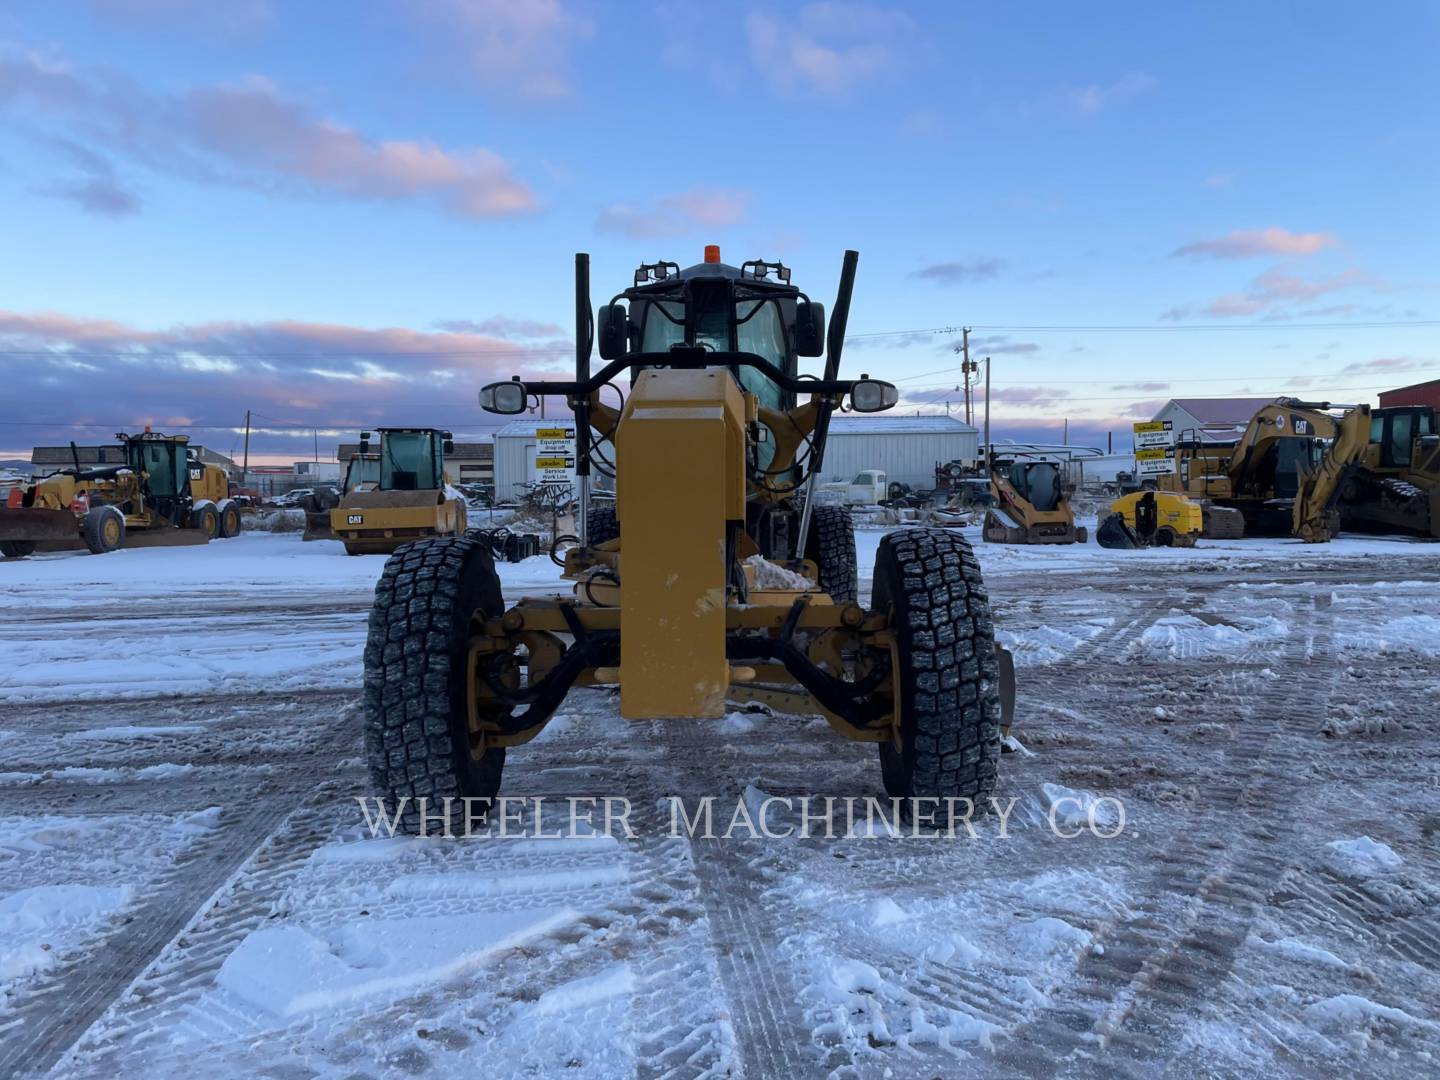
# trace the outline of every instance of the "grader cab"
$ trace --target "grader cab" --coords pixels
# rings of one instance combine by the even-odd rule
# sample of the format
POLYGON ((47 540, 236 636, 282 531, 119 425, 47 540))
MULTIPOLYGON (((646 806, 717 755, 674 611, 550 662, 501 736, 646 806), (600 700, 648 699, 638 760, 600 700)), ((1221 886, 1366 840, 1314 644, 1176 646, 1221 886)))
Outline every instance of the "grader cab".
POLYGON ((855 541, 848 511, 809 499, 821 473, 830 418, 842 405, 862 414, 887 410, 898 401, 894 385, 869 378, 841 379, 838 374, 858 254, 846 252, 837 302, 827 330, 823 307, 792 285, 787 267, 759 261, 727 266, 713 246, 699 265, 648 264, 636 272, 634 284, 591 315, 587 255, 576 256, 576 370, 574 380, 494 383, 480 391, 483 408, 506 416, 521 413, 539 396, 563 397, 575 416, 580 542, 564 554, 568 594, 504 601, 490 554, 480 541, 455 536, 412 545, 392 555, 379 583, 365 656, 365 740, 373 783, 407 830, 498 794, 506 752, 534 738, 574 687, 619 687, 619 713, 632 721, 722 717, 730 703, 761 702, 778 712, 822 716, 843 737, 877 744, 885 789, 937 821, 992 792, 1000 751, 1002 715, 1013 702, 1013 665, 995 643, 988 599, 968 541, 950 531, 911 527, 881 540, 868 604, 858 595, 855 541), (614 473, 618 498, 613 509, 590 506, 592 473, 614 473), (826 355, 820 377, 799 374, 798 358, 826 355), (595 338, 605 366, 590 370, 595 338))

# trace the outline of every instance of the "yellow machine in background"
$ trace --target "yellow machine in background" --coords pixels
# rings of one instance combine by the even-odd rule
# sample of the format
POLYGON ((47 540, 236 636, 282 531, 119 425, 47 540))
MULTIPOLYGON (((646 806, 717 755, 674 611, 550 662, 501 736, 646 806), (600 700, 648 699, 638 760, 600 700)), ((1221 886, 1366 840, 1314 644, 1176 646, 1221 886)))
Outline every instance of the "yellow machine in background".
MULTIPOLYGON (((464 500, 449 490, 445 482, 444 454, 454 448, 449 433, 430 428, 379 428, 379 476, 373 486, 363 482, 347 493, 330 513, 330 524, 335 537, 344 543, 346 554, 392 553, 402 545, 422 538, 463 535, 466 527, 466 506, 464 500)), ((361 460, 368 456, 370 432, 361 432, 361 460)))
POLYGON ((858 602, 854 532, 848 508, 815 504, 831 414, 845 404, 860 414, 888 410, 899 396, 889 382, 837 378, 858 255, 847 251, 828 336, 823 308, 790 284, 787 267, 759 261, 727 266, 712 246, 698 266, 642 265, 632 286, 591 316, 587 255, 576 259, 576 376, 572 382, 496 383, 481 390, 481 406, 503 415, 520 414, 540 395, 564 396, 575 416, 580 542, 564 555, 570 594, 523 598, 506 605, 487 545, 471 537, 439 538, 394 554, 379 581, 365 656, 365 739, 373 784, 407 830, 418 830, 424 813, 460 816, 463 798, 486 801, 498 793, 506 752, 534 738, 576 686, 618 686, 622 717, 650 721, 723 717, 732 702, 760 702, 779 712, 822 716, 845 738, 877 744, 885 790, 940 822, 994 790, 1003 723, 1013 705, 1013 669, 996 643, 979 566, 964 536, 943 529, 905 528, 880 540, 869 605, 858 602), (589 505, 591 465, 616 473, 615 508, 589 505), (800 378, 798 356, 826 357, 820 378, 800 378), (601 395, 616 379, 631 384, 623 404, 606 403, 601 395), (590 371, 592 332, 606 366, 590 371))
POLYGON ((1339 506, 1345 528, 1373 533, 1397 532, 1433 538, 1440 537, 1440 429, 1434 409, 1422 406, 1393 406, 1372 410, 1369 440, 1351 473, 1342 481, 1339 506))
POLYGON ((350 457, 338 496, 330 489, 323 489, 308 496, 304 503, 305 525, 302 539, 306 541, 319 540, 330 540, 336 538, 332 525, 332 512, 349 493, 357 491, 371 490, 378 486, 380 478, 380 456, 374 453, 357 453, 350 457))
POLYGON ((1334 406, 1328 402, 1308 402, 1282 396, 1258 410, 1238 439, 1217 442, 1196 431, 1182 433, 1175 446, 1176 472, 1156 477, 1158 489, 1188 496, 1201 503, 1205 519, 1204 537, 1217 540, 1251 535, 1298 536, 1317 541, 1327 539, 1339 527, 1332 489, 1320 474, 1335 470, 1342 475, 1355 445, 1354 434, 1345 435, 1346 423, 1368 427, 1368 406, 1334 406), (1305 476, 1317 476, 1308 493, 1301 495, 1305 476), (1324 520, 1317 518, 1317 505, 1329 506, 1324 520), (1326 490, 1317 501, 1316 485, 1326 490), (1330 455, 1330 447, 1339 445, 1339 451, 1330 455))
POLYGON ((982 534, 986 542, 1016 544, 1060 544, 1085 543, 1088 538, 1087 529, 1075 525, 1062 463, 1042 457, 1004 456, 991 459, 990 492, 993 505, 986 512, 982 534))
POLYGON ((1183 496, 1172 493, 1146 490, 1123 496, 1112 503, 1110 516, 1097 528, 1097 543, 1103 547, 1115 549, 1130 549, 1142 547, 1193 547, 1203 531, 1203 512, 1199 504, 1183 496))
POLYGON ((61 550, 83 546, 98 554, 125 547, 203 544, 211 539, 236 536, 242 529, 238 505, 229 498, 229 480, 223 468, 200 461, 185 437, 146 432, 137 435, 117 434, 125 449, 126 464, 83 469, 77 459, 75 466, 11 491, 6 507, 0 511, 0 555, 19 558, 39 550, 61 550))

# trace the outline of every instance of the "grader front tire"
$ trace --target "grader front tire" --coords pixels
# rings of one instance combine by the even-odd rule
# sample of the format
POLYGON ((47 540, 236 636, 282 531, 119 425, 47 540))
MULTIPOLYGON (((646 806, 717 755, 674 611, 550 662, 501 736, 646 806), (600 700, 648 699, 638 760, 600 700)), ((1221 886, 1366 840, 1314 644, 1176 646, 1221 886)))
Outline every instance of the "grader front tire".
MULTIPOLYGON (((365 747, 373 787, 392 815, 405 798, 400 828, 411 835, 420 832, 421 798, 430 831, 439 831, 446 796, 454 799, 450 821, 456 832, 463 826, 465 798, 488 802, 499 790, 505 755, 503 748, 487 748, 477 758, 470 749, 467 672, 470 618, 478 610, 488 617, 503 613, 501 589, 490 553, 479 543, 466 537, 446 537, 405 545, 389 558, 376 589, 364 659, 364 701, 365 747)), ((484 808, 477 801, 470 808, 477 818, 484 808)))
POLYGON ((805 556, 816 562, 819 572, 821 587, 836 604, 853 603, 858 597, 858 571, 853 519, 850 508, 835 506, 815 506, 805 556))
POLYGON ((877 611, 892 610, 900 697, 900 748, 889 742, 879 744, 885 790, 895 798, 940 800, 918 809, 944 823, 948 799, 971 801, 979 812, 995 787, 1001 744, 1000 678, 988 599, 978 562, 963 535, 935 529, 906 529, 883 537, 877 554, 872 607, 877 611))

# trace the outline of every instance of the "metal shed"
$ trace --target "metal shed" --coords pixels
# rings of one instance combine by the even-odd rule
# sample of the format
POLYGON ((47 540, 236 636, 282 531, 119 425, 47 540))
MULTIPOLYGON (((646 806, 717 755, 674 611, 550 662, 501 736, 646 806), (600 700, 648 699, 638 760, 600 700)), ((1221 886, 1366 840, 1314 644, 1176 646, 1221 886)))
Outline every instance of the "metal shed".
MULTIPOLYGON (((935 415, 902 417, 848 415, 832 418, 823 471, 824 481, 849 480, 862 469, 883 469, 891 481, 900 481, 916 488, 933 487, 935 466, 959 459, 972 465, 978 457, 978 429, 955 418, 935 415)), ((573 425, 573 417, 556 420, 529 418, 513 420, 497 431, 494 438, 494 470, 496 498, 503 499, 520 497, 526 484, 536 480, 534 466, 537 429, 573 425)), ((597 487, 610 486, 606 480, 596 477, 597 487)))
POLYGON ((822 478, 825 482, 849 480, 863 469, 883 469, 891 482, 898 481, 919 489, 934 487, 935 466, 957 460, 973 465, 978 457, 978 430, 954 417, 935 415, 913 416, 884 416, 848 415, 833 417, 827 442, 822 478))

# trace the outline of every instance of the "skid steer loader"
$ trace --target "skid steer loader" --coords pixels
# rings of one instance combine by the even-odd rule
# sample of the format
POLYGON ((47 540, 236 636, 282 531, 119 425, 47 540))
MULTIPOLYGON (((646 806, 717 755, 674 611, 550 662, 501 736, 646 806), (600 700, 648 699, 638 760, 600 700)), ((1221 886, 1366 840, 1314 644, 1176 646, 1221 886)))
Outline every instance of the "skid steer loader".
POLYGON ((619 687, 619 713, 632 721, 723 717, 729 702, 761 702, 780 712, 822 716, 846 738, 877 744, 884 787, 893 797, 914 799, 917 817, 940 820, 968 799, 980 804, 995 786, 1003 720, 1014 706, 1013 664, 996 644, 981 570, 965 538, 945 530, 916 528, 889 533, 879 545, 869 603, 861 604, 850 511, 810 499, 822 470, 830 416, 844 404, 863 414, 889 409, 899 397, 889 382, 837 377, 858 255, 847 251, 828 336, 823 308, 790 283, 790 271, 779 263, 724 264, 712 245, 702 263, 684 269, 672 262, 641 265, 629 287, 591 316, 588 255, 576 256, 576 369, 573 381, 492 383, 479 393, 483 408, 504 415, 520 414, 540 395, 563 397, 575 415, 579 544, 564 553, 570 594, 505 602, 487 544, 461 536, 408 545, 390 557, 377 588, 364 660, 365 743, 373 785, 406 830, 415 831, 441 813, 455 821, 464 799, 483 803, 498 793, 506 753, 536 736, 574 687, 619 687), (616 474, 614 509, 590 506, 591 469, 616 474), (603 402, 600 392, 618 379, 629 379, 630 395, 618 404, 603 402), (826 356, 820 378, 798 374, 798 356, 826 356), (591 373, 594 338, 606 364, 591 373))
POLYGON ((242 528, 239 507, 229 496, 229 480, 223 468, 200 461, 189 446, 187 436, 168 436, 146 430, 143 434, 117 434, 125 450, 125 464, 82 468, 73 442, 74 466, 12 490, 0 515, 0 556, 16 558, 43 551, 87 548, 94 553, 106 553, 123 547, 184 546, 238 535, 242 528))
MULTIPOLYGON (((450 433, 431 428, 380 428, 379 473, 375 483, 359 482, 330 513, 331 530, 349 555, 390 553, 419 538, 463 535, 466 527, 466 501, 445 484, 444 454, 453 448, 450 433)), ((370 432, 360 433, 360 460, 369 456, 370 432)))
POLYGON ((990 489, 991 505, 986 511, 982 534, 987 543, 1027 544, 1058 544, 1087 543, 1088 529, 1075 525, 1062 465, 1043 456, 1013 453, 991 457, 990 489))

